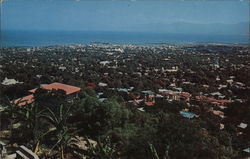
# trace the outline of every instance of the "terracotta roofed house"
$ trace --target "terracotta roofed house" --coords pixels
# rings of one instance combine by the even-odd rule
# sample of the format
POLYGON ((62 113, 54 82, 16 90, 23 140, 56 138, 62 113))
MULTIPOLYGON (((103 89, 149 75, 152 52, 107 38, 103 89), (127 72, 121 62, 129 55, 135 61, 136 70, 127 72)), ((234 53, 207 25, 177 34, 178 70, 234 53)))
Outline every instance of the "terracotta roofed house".
POLYGON ((230 100, 221 100, 209 97, 203 96, 195 96, 195 98, 196 100, 201 102, 205 102, 216 105, 223 105, 233 102, 230 100))
POLYGON ((17 104, 16 105, 21 107, 26 105, 29 104, 33 103, 34 101, 34 97, 32 93, 31 95, 25 96, 21 98, 15 99, 17 100, 12 101, 13 104, 17 104))
MULTIPOLYGON (((51 83, 53 84, 49 84, 41 87, 39 88, 45 89, 50 91, 54 89, 57 90, 59 90, 60 89, 65 91, 66 93, 66 95, 68 95, 76 93, 80 91, 81 89, 81 88, 73 86, 60 83, 51 83)), ((36 87, 35 89, 29 90, 29 92, 34 93, 37 89, 36 87)))
MULTIPOLYGON (((53 84, 44 85, 46 86, 41 86, 40 88, 51 91, 51 90, 55 89, 56 90, 63 90, 65 91, 67 96, 73 96, 77 95, 77 94, 81 89, 81 88, 73 86, 60 83, 51 83, 53 84)), ((12 101, 12 103, 16 104, 18 106, 25 106, 25 105, 33 103, 35 101, 34 96, 33 94, 26 96, 12 101)), ((29 92, 34 93, 35 93, 35 91, 39 88, 34 88, 36 89, 29 90, 29 92)))
POLYGON ((147 91, 142 91, 142 92, 144 95, 144 104, 148 106, 153 106, 155 103, 155 93, 154 92, 150 90, 145 90, 147 91))

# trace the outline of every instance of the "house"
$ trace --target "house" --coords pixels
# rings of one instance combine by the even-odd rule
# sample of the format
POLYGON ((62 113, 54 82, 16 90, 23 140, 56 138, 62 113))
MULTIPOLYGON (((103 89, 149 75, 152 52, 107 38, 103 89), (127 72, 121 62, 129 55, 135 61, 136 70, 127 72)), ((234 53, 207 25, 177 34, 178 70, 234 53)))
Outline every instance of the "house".
POLYGON ((197 115, 191 112, 180 111, 180 114, 184 117, 190 119, 195 117, 199 117, 199 115, 197 115))
POLYGON ((165 89, 159 89, 159 93, 163 95, 169 100, 180 100, 179 92, 178 91, 174 91, 165 89))
POLYGON ((250 153, 250 147, 249 147, 245 149, 244 148, 243 152, 250 153))
POLYGON ((109 85, 106 83, 99 82, 98 85, 100 87, 107 87, 109 85))
POLYGON ((144 104, 148 106, 153 106, 155 103, 155 93, 154 92, 150 90, 145 90, 147 91, 142 91, 142 92, 144 95, 144 104))
POLYGON ((177 72, 178 70, 178 66, 174 66, 176 67, 172 67, 172 69, 167 69, 164 71, 169 72, 177 72))
POLYGON ((112 63, 109 61, 102 61, 99 63, 103 66, 107 66, 105 65, 112 63))
POLYGON ((187 102, 191 100, 190 99, 192 95, 190 93, 186 92, 181 92, 180 94, 179 92, 180 99, 187 102))
MULTIPOLYGON (((39 87, 41 88, 49 91, 56 90, 64 90, 66 93, 66 95, 70 95, 77 94, 81 89, 81 88, 73 86, 60 83, 55 82, 55 83, 50 84, 39 87)), ((38 89, 36 87, 35 89, 29 90, 29 92, 34 93, 36 93, 34 92, 38 89)))
POLYGON ((59 70, 64 71, 67 69, 65 66, 62 66, 58 67, 59 70))
POLYGON ((178 91, 169 90, 165 89, 159 89, 159 93, 163 95, 169 100, 178 100, 176 101, 182 100, 188 102, 190 100, 191 96, 191 94, 187 92, 182 92, 182 89, 179 88, 178 91))
POLYGON ((220 123, 220 130, 224 129, 225 127, 225 125, 220 123))
POLYGON ((136 108, 140 111, 145 112, 144 108, 136 108))
POLYGON ((225 118, 224 114, 225 113, 219 110, 211 110, 211 111, 213 114, 222 118, 225 118))
POLYGON ((13 101, 12 103, 18 106, 22 107, 26 105, 30 104, 34 102, 34 95, 32 94, 21 98, 19 98, 13 101))
POLYGON ((14 79, 8 79, 6 76, 5 78, 1 84, 4 85, 10 85, 21 84, 24 82, 20 82, 14 79))
POLYGON ((245 129, 248 125, 244 123, 239 123, 241 124, 237 125, 239 128, 245 129))
POLYGON ((221 100, 209 97, 203 96, 195 96, 196 101, 204 102, 215 105, 223 105, 233 102, 230 100, 221 100))
MULTIPOLYGON (((81 88, 73 86, 60 83, 51 83, 53 84, 44 85, 40 87, 38 87, 49 91, 56 90, 64 90, 68 98, 69 97, 77 97, 78 93, 81 89, 81 88)), ((38 88, 34 88, 36 89, 29 90, 30 93, 33 93, 29 95, 15 100, 11 102, 17 105, 18 106, 22 107, 29 104, 33 103, 35 101, 34 96, 35 95, 33 95, 38 88)))

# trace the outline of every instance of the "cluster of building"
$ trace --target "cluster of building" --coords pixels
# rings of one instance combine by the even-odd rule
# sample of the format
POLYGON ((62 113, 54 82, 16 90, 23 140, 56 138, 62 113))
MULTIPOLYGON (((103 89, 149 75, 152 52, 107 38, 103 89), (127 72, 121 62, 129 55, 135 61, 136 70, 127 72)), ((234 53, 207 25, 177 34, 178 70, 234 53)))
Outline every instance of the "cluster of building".
MULTIPOLYGON (((156 106, 159 100, 164 100, 168 102, 179 101, 183 101, 189 106, 179 112, 183 117, 191 119, 199 117, 199 111, 193 111, 193 107, 198 107, 206 103, 210 108, 207 112, 224 119, 225 117, 224 110, 229 103, 236 101, 243 103, 246 99, 245 94, 250 88, 249 77, 250 64, 249 60, 250 58, 248 46, 232 45, 201 44, 169 45, 142 46, 138 45, 112 45, 106 44, 98 45, 95 44, 91 45, 76 45, 47 47, 15 48, 3 48, 3 53, 0 58, 1 62, 0 69, 1 90, 7 89, 13 85, 30 84, 30 89, 42 83, 51 83, 47 85, 42 85, 39 87, 49 91, 56 90, 64 90, 67 96, 77 96, 82 87, 96 90, 98 100, 103 103, 108 97, 105 92, 111 91, 118 92, 125 100, 125 102, 134 106, 143 111, 143 107, 151 107, 156 106), (59 83, 52 83, 55 81, 59 83), (62 84, 66 83, 71 85, 62 84)), ((35 99, 34 94, 37 88, 29 90, 29 95, 11 101, 19 106, 33 103, 35 99)), ((248 125, 243 121, 236 126, 241 129, 246 129, 248 125)), ((224 129, 223 124, 220 129, 224 129)))

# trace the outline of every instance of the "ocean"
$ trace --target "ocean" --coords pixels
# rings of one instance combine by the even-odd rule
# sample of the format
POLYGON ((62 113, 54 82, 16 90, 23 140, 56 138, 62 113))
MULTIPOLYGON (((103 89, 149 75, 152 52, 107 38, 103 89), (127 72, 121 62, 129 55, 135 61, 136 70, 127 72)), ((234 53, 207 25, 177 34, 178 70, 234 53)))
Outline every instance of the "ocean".
POLYGON ((157 33, 128 32, 117 32, 95 31, 97 32, 91 31, 59 31, 2 31, 2 41, 1 39, 2 46, 48 46, 55 45, 78 44, 87 44, 100 43, 123 44, 138 44, 142 45, 153 44, 176 43, 232 43, 249 44, 249 37, 246 35, 203 35, 179 34, 157 33))

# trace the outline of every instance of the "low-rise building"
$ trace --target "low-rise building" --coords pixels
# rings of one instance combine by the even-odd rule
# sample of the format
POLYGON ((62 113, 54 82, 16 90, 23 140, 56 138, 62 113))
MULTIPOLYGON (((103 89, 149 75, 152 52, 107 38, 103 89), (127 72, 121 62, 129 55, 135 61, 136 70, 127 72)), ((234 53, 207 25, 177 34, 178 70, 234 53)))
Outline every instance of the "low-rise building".
MULTIPOLYGON (((40 87, 38 87, 44 89, 48 91, 57 90, 62 90, 66 92, 67 97, 77 97, 78 93, 81 89, 81 88, 73 86, 60 83, 51 83, 53 84, 44 85, 40 87)), ((33 94, 27 95, 29 96, 22 97, 12 101, 12 103, 16 104, 18 106, 22 106, 20 107, 33 103, 35 101, 34 94, 38 88, 37 88, 34 89, 28 91, 33 94)))

